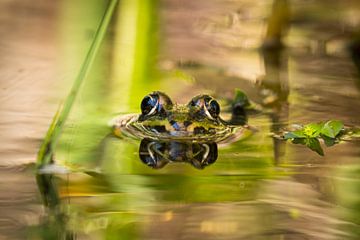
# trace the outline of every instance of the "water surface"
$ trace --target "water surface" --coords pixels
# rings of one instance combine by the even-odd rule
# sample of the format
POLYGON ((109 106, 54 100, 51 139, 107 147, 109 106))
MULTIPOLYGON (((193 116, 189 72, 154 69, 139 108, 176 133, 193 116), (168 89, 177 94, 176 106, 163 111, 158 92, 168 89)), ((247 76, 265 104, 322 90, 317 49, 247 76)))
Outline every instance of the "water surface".
MULTIPOLYGON (((147 12, 159 11, 158 22, 145 26, 157 33, 157 38, 145 38, 158 48, 148 49, 147 63, 156 65, 156 72, 138 59, 132 60, 132 33, 123 37, 124 22, 130 24, 125 18, 114 16, 103 44, 71 112, 54 152, 55 165, 37 176, 35 166, 36 152, 54 113, 59 99, 63 99, 82 62, 105 8, 94 1, 92 14, 84 14, 81 7, 68 9, 69 1, 64 1, 55 9, 45 5, 38 12, 56 12, 49 16, 26 11, 12 10, 20 17, 44 24, 45 19, 50 19, 59 29, 59 37, 49 33, 41 39, 52 51, 27 51, 13 48, 6 54, 5 47, 1 47, 4 67, 20 80, 10 77, 1 85, 11 87, 11 91, 3 91, 1 109, 3 115, 0 126, 4 130, 1 137, 6 143, 1 148, 2 161, 0 170, 3 177, 0 198, 0 239, 265 239, 359 239, 360 219, 359 141, 344 142, 324 149, 325 157, 320 156, 305 147, 274 139, 271 134, 280 132, 291 124, 302 124, 333 119, 340 119, 348 126, 360 126, 359 74, 346 49, 349 38, 347 31, 353 31, 356 3, 349 3, 348 7, 338 3, 335 12, 342 16, 333 18, 314 13, 302 18, 304 10, 330 9, 324 1, 316 4, 301 2, 293 5, 293 22, 285 42, 289 47, 279 53, 259 51, 267 12, 272 3, 266 1, 256 4, 249 1, 180 1, 164 1, 147 12), (234 88, 241 88, 263 111, 249 117, 248 124, 257 129, 250 137, 236 143, 219 145, 217 161, 200 171, 189 164, 172 163, 159 170, 151 169, 140 161, 138 150, 140 141, 108 137, 109 129, 106 124, 116 114, 139 112, 139 103, 145 94, 154 90, 165 91, 175 102, 186 103, 197 94, 208 93, 218 98, 223 107, 234 94, 234 88), (9 59, 21 59, 26 73, 17 72, 13 64, 4 64, 9 59), (132 67, 145 71, 133 75, 127 72, 132 67), (34 68, 48 69, 37 73, 30 73, 34 68), (80 18, 77 25, 67 19, 80 18), (30 81, 35 81, 36 87, 28 87, 30 81), (53 45, 51 41, 56 41, 62 51, 53 45), (157 58, 150 57, 157 52, 157 58)), ((41 43, 18 40, 20 45, 41 49, 41 43)), ((2 41, 3 45, 11 43, 11 38, 20 39, 16 31, 2 41)), ((133 9, 131 3, 122 9, 133 9)), ((15 24, 9 16, 6 22, 15 24)), ((114 13, 122 15, 120 8, 114 13)))

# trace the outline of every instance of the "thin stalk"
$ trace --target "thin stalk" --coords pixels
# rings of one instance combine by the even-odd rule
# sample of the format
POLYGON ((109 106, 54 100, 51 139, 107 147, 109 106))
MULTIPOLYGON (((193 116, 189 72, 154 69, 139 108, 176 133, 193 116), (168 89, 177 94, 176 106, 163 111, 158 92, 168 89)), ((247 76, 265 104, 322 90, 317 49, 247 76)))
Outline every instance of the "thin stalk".
POLYGON ((52 122, 48 130, 45 138, 38 153, 37 159, 37 163, 38 167, 40 167, 51 162, 52 158, 53 150, 56 145, 60 135, 63 129, 65 121, 68 117, 77 96, 80 88, 84 80, 87 76, 95 59, 97 53, 104 37, 115 8, 119 0, 111 0, 108 6, 96 32, 94 39, 85 58, 78 75, 75 80, 71 90, 64 103, 57 113, 54 117, 52 122))

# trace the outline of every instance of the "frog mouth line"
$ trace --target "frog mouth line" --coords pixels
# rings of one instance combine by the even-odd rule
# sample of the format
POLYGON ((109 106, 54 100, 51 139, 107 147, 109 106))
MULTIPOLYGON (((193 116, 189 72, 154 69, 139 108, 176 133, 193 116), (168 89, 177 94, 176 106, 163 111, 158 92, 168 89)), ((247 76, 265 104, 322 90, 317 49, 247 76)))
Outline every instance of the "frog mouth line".
MULTIPOLYGON (((237 127, 229 126, 224 126, 221 130, 219 129, 213 132, 205 132, 189 131, 188 129, 182 130, 175 130, 162 132, 157 130, 156 128, 148 128, 139 123, 135 121, 127 124, 123 130, 127 133, 133 136, 137 136, 141 138, 148 138, 156 140, 165 140, 188 141, 194 141, 198 142, 213 141, 220 141, 226 138, 230 135, 233 134, 237 127)), ((196 130, 196 128, 193 129, 196 130)))
POLYGON ((207 142, 209 141, 220 142, 225 139, 237 132, 241 126, 225 125, 220 128, 216 129, 206 129, 195 125, 191 123, 186 123, 187 127, 183 130, 177 130, 168 123, 167 126, 159 126, 155 127, 153 126, 149 127, 145 126, 140 122, 138 120, 138 115, 132 114, 127 115, 121 118, 113 120, 109 125, 113 126, 115 135, 120 136, 126 136, 137 139, 147 138, 160 141, 178 141, 182 142, 186 141, 201 142, 207 142))

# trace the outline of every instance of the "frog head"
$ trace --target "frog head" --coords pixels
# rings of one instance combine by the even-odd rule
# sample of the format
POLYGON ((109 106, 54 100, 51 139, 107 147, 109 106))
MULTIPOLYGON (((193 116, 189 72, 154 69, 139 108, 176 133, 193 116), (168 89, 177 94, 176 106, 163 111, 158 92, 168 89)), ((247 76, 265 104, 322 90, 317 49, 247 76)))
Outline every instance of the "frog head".
POLYGON ((219 130, 223 129, 225 127, 224 123, 220 118, 220 107, 217 101, 212 97, 208 95, 198 95, 191 99, 188 104, 183 105, 179 104, 174 104, 169 97, 164 93, 157 91, 149 94, 144 97, 141 103, 141 113, 138 119, 138 124, 141 124, 142 128, 155 133, 164 134, 170 136, 190 136, 212 134, 219 130))

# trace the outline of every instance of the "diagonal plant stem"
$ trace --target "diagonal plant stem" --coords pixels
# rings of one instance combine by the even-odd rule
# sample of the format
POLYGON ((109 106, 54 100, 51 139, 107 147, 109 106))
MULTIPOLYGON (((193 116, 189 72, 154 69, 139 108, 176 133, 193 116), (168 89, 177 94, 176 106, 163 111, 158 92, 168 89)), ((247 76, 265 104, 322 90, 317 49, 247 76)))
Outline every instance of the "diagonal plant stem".
POLYGON ((40 167, 51 162, 52 160, 53 150, 56 145, 60 135, 63 129, 65 121, 68 117, 77 96, 80 88, 84 80, 87 76, 95 59, 97 53, 104 37, 115 8, 119 0, 111 0, 106 10, 97 30, 93 41, 86 56, 78 74, 74 82, 71 90, 64 103, 60 107, 55 115, 51 124, 43 141, 37 156, 37 166, 40 167))

